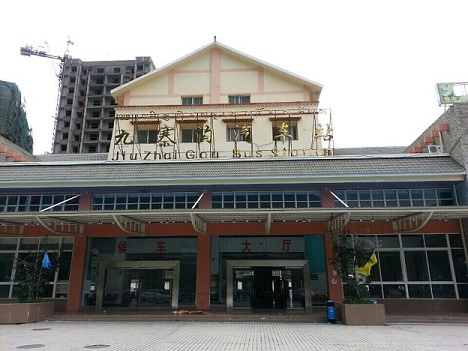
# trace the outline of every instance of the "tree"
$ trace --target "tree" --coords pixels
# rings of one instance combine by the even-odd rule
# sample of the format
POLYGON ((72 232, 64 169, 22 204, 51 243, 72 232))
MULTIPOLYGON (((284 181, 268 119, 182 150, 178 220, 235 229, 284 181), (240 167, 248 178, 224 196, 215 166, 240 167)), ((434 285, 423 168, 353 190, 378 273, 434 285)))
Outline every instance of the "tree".
POLYGON ((353 234, 347 233, 341 233, 335 234, 330 232, 330 239, 333 250, 333 255, 329 260, 340 276, 343 284, 344 303, 351 303, 355 304, 366 303, 371 303, 369 289, 370 280, 368 275, 355 273, 358 267, 371 266, 375 263, 372 258, 376 257, 373 255, 375 247, 372 246, 369 241, 364 240, 353 234))
POLYGON ((14 282, 16 282, 15 289, 17 300, 22 303, 38 302, 42 301, 43 298, 50 281, 54 280, 54 274, 58 267, 58 261, 57 259, 50 261, 49 256, 46 250, 42 249, 35 252, 29 252, 27 255, 16 260, 16 268, 14 282))

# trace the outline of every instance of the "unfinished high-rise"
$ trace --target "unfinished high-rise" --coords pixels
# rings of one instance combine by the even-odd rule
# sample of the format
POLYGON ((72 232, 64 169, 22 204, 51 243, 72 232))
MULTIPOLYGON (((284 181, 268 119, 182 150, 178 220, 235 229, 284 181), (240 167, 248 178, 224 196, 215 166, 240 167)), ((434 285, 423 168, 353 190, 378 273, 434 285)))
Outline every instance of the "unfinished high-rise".
POLYGON ((26 113, 24 108, 20 91, 17 84, 0 80, 0 135, 32 154, 33 146, 33 140, 26 116, 26 113))
POLYGON ((111 90, 145 74, 155 69, 151 57, 136 57, 135 60, 101 61, 83 61, 79 59, 65 58, 61 77, 61 90, 57 110, 57 114, 54 129, 52 153, 56 154, 65 153, 71 154, 86 153, 108 153, 111 142, 115 113, 114 109, 115 103, 110 93, 111 90))

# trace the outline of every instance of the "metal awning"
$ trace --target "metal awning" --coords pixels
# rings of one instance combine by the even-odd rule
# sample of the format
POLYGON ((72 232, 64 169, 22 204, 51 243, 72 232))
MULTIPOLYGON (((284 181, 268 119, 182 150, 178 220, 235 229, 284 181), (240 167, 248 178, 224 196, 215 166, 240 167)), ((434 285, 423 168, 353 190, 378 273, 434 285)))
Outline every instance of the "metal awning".
POLYGON ((395 232, 409 232, 417 230, 424 226, 428 221, 435 221, 456 220, 468 218, 468 206, 446 206, 444 207, 410 207, 388 208, 315 208, 293 209, 192 209, 170 210, 134 210, 112 211, 26 212, 12 212, 0 214, 0 234, 15 235, 21 235, 25 226, 42 226, 52 233, 60 235, 71 235, 82 234, 84 225, 114 224, 128 234, 145 235, 145 225, 152 223, 191 223, 198 232, 206 233, 207 223, 261 222, 265 224, 265 231, 267 235, 272 224, 276 222, 329 222, 334 225, 335 231, 345 227, 348 222, 362 222, 391 221, 395 232))

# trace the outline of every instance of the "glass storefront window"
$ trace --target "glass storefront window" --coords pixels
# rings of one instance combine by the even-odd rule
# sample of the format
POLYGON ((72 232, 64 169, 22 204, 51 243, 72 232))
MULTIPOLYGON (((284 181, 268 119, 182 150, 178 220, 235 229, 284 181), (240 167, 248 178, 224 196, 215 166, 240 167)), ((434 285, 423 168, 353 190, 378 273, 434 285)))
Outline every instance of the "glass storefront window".
POLYGON ((16 283, 11 279, 14 279, 13 275, 16 259, 22 260, 27 256, 36 254, 40 250, 47 250, 50 260, 54 261, 58 252, 61 252, 65 260, 60 263, 56 274, 51 271, 50 278, 50 283, 46 292, 46 297, 59 297, 57 290, 59 284, 68 286, 69 277, 74 238, 70 237, 65 238, 57 237, 16 237, 14 238, 0 238, 0 297, 5 298, 10 298, 14 297, 16 283))
POLYGON ((428 281, 429 279, 428 269, 426 257, 426 251, 406 251, 405 254, 406 269, 408 278, 408 281, 428 281))
POLYGON ((379 252, 379 258, 382 281, 401 281, 403 278, 400 257, 400 252, 379 252))
POLYGON ((383 285, 384 289, 383 297, 388 299, 390 295, 395 295, 396 291, 388 286, 396 282, 401 283, 407 291, 409 298, 456 298, 458 288, 458 297, 466 296, 468 292, 468 272, 465 251, 462 246, 462 238, 460 234, 402 234, 400 235, 386 236, 376 235, 378 261, 371 271, 370 281, 375 296, 379 295, 379 281, 383 285), (390 251, 391 246, 397 246, 398 238, 401 238, 402 248, 395 247, 399 251, 390 251), (465 284, 454 284, 460 282, 465 284), (383 282, 388 282, 388 285, 383 282))
POLYGON ((431 279, 433 281, 452 281, 452 279, 447 251, 428 251, 427 253, 429 264, 431 279))

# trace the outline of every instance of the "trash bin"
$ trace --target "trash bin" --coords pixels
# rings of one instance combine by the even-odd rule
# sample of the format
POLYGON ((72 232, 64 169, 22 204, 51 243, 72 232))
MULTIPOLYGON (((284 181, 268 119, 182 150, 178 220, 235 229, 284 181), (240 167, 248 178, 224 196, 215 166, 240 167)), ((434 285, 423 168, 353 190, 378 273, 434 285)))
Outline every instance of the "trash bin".
POLYGON ((332 324, 336 324, 336 315, 335 302, 331 300, 328 300, 327 302, 326 300, 327 318, 327 322, 332 324))

